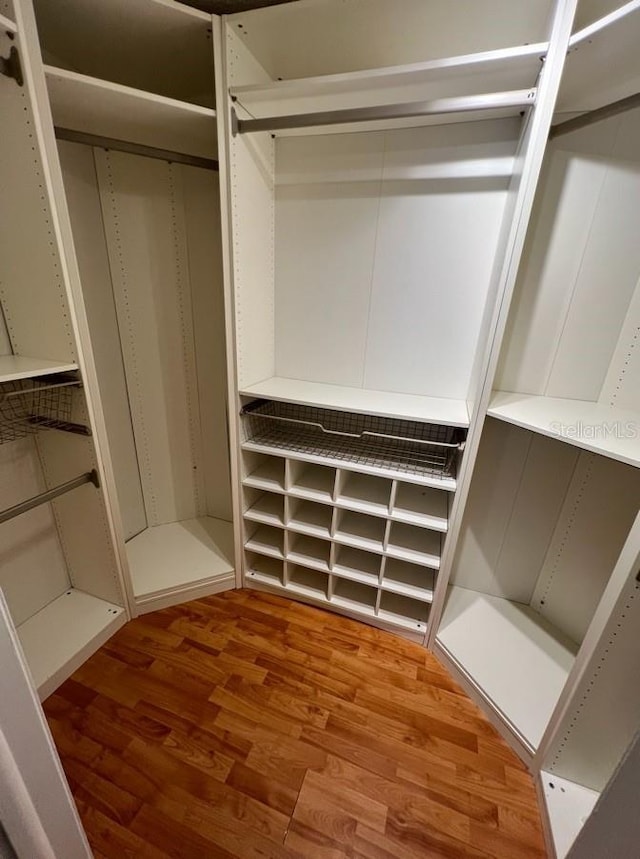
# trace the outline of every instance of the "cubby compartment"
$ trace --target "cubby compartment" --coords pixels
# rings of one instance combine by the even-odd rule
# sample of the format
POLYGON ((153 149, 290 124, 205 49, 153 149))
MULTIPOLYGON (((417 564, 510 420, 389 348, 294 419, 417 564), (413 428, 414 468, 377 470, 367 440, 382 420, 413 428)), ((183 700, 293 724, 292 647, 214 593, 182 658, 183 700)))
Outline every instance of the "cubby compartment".
POLYGON ((527 746, 535 750, 551 717, 640 506, 640 471, 627 465, 490 418, 485 425, 445 609, 437 641, 509 721, 527 746))
POLYGON ((337 515, 338 516, 335 534, 335 541, 357 548, 377 552, 382 552, 386 526, 386 521, 379 518, 346 510, 340 510, 337 515))
POLYGON ((381 563, 381 556, 343 545, 337 545, 335 560, 331 571, 337 576, 376 587, 378 583, 381 563))
POLYGON ((327 600, 328 596, 328 577, 324 574, 316 570, 290 563, 288 577, 288 586, 291 591, 299 593, 300 595, 323 601, 327 600))
POLYGON ((249 585, 252 581, 268 585, 280 587, 284 585, 284 564, 282 560, 273 557, 260 555, 254 552, 247 552, 246 557, 246 573, 249 585))
POLYGON ((247 522, 245 526, 248 534, 245 544, 245 549, 261 554, 277 558, 284 558, 284 531, 275 527, 255 523, 247 522))
POLYGON ((289 542, 289 546, 287 558, 293 562, 324 571, 329 572, 330 556, 331 544, 323 540, 301 534, 290 533, 288 536, 289 542))
POLYGON ((428 603, 432 602, 436 579, 436 572, 431 568, 390 557, 386 557, 384 565, 384 572, 381 585, 382 589, 428 603))
POLYGON ((285 460, 279 457, 275 457, 249 452, 244 452, 244 463, 245 475, 242 482, 245 486, 272 492, 284 492, 285 484, 285 460))
POLYGON ((333 512, 333 508, 328 506, 297 498, 289 498, 289 515, 287 524, 288 528, 297 532, 325 539, 329 539, 331 535, 331 527, 333 512))
POLYGON ((394 522, 391 525, 387 549, 389 556, 417 564, 421 564, 435 569, 439 569, 441 550, 441 534, 430 529, 394 522))
POLYGON ((336 469, 299 460, 289 460, 290 480, 289 493, 294 496, 328 504, 332 503, 334 496, 334 490, 336 475, 336 469))
POLYGON ((392 514, 393 519, 408 524, 427 527, 433 530, 446 531, 448 527, 448 516, 449 494, 437 489, 399 481, 397 485, 392 514))
POLYGON ((374 616, 377 598, 377 591, 376 589, 351 580, 335 578, 333 584, 333 589, 331 602, 344 608, 353 611, 374 616))
POLYGON ((279 527, 284 527, 284 509, 285 503, 283 495, 251 489, 244 489, 247 508, 244 513, 244 517, 249 520, 279 527))
POLYGON ((378 615, 381 619, 418 632, 425 632, 429 615, 429 604, 397 593, 382 592, 378 615))
POLYGON ((385 516, 389 513, 389 509, 392 485, 392 481, 387 479, 365 474, 343 470, 340 474, 339 489, 336 504, 353 510, 371 514, 385 516))

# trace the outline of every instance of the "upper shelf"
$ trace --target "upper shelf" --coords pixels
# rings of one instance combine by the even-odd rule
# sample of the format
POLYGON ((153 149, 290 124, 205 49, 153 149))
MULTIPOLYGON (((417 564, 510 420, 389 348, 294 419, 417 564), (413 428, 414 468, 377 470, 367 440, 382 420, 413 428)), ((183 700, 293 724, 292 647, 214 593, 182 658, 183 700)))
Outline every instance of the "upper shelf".
POLYGON ((199 157, 211 159, 217 157, 215 110, 161 96, 61 69, 44 66, 54 123, 58 127, 199 157))
POLYGON ((77 364, 73 363, 65 363, 44 359, 10 355, 0 356, 0 383, 58 373, 73 371, 78 369, 77 364))
POLYGON ((456 427, 469 427, 469 417, 466 402, 462 400, 426 397, 417 395, 386 392, 318 383, 280 377, 273 377, 239 391, 243 396, 267 399, 386 417, 419 421, 456 427))
POLYGON ((6 32, 13 33, 17 33, 17 26, 14 21, 8 18, 4 15, 0 14, 0 28, 6 32))
POLYGON ((495 391, 487 414, 491 416, 552 438, 556 438, 580 448, 638 467, 640 466, 640 415, 595 402, 495 391))

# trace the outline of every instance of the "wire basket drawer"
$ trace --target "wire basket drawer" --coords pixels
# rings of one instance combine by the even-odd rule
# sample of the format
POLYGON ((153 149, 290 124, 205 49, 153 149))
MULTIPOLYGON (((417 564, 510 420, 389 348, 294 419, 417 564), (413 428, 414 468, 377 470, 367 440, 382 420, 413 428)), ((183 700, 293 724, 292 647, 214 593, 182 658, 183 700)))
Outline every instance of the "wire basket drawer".
POLYGON ((48 377, 15 380, 0 383, 0 443, 10 442, 38 432, 43 428, 60 428, 71 421, 73 401, 73 389, 80 384, 76 379, 53 375, 48 377))
POLYGON ((458 454, 464 443, 464 431, 459 428, 324 409, 281 402, 260 400, 250 404, 242 410, 244 440, 294 453, 311 454, 358 465, 364 465, 422 476, 455 477, 458 454))

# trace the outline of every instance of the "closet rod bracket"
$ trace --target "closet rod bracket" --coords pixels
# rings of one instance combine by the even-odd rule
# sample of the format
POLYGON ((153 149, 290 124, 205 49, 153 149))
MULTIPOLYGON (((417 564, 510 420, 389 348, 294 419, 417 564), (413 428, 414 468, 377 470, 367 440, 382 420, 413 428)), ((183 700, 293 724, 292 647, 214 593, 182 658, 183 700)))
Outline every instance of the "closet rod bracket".
POLYGON ((24 83, 23 73, 18 50, 15 45, 10 48, 9 57, 0 57, 0 73, 5 76, 14 79, 21 88, 24 83))

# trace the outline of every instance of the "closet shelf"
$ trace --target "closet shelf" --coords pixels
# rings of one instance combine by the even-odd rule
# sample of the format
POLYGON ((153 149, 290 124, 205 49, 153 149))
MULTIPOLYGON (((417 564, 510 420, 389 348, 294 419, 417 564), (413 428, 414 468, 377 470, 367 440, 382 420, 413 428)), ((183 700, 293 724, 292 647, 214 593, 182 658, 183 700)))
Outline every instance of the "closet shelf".
POLYGON ((56 127, 209 159, 216 157, 216 126, 214 110, 61 69, 45 65, 44 69, 54 122, 56 127))
POLYGON ((267 399, 391 418, 395 418, 458 427, 469 427, 469 416, 466 401, 453 399, 425 397, 411 394, 403 394, 303 381, 281 377, 273 377, 239 391, 242 396, 267 399))
POLYGON ((18 633, 24 653, 41 700, 47 697, 77 668, 126 622, 126 616, 123 608, 72 588, 54 600, 18 627, 18 633))
POLYGON ((0 383, 25 379, 52 374, 70 372, 79 369, 77 364, 68 362, 64 363, 45 359, 25 357, 25 356, 6 355, 0 357, 0 383))
POLYGON ((634 466, 640 466, 640 415, 636 412, 619 409, 603 404, 586 401, 495 391, 488 410, 490 416, 552 438, 556 438, 575 446, 634 466))
POLYGON ((546 808, 555 848, 556 859, 565 859, 582 826, 593 810, 600 794, 594 791, 549 772, 541 771, 541 778, 546 808))
POLYGON ((245 518, 252 521, 259 522, 277 527, 284 527, 284 503, 281 495, 277 494, 268 494, 258 499, 244 514, 245 518))
POLYGON ((11 33, 17 33, 17 27, 16 23, 4 15, 0 14, 0 29, 6 32, 11 33))
POLYGON ((147 604, 176 592, 182 593, 216 583, 233 581, 234 576, 233 551, 233 528, 231 523, 210 517, 179 521, 148 528, 129 541, 126 547, 135 600, 139 604, 147 604))
POLYGON ((472 681, 474 685, 502 714, 504 718, 533 752, 538 746, 566 681, 578 649, 577 645, 556 629, 529 606, 458 587, 450 587, 436 643, 472 681))

